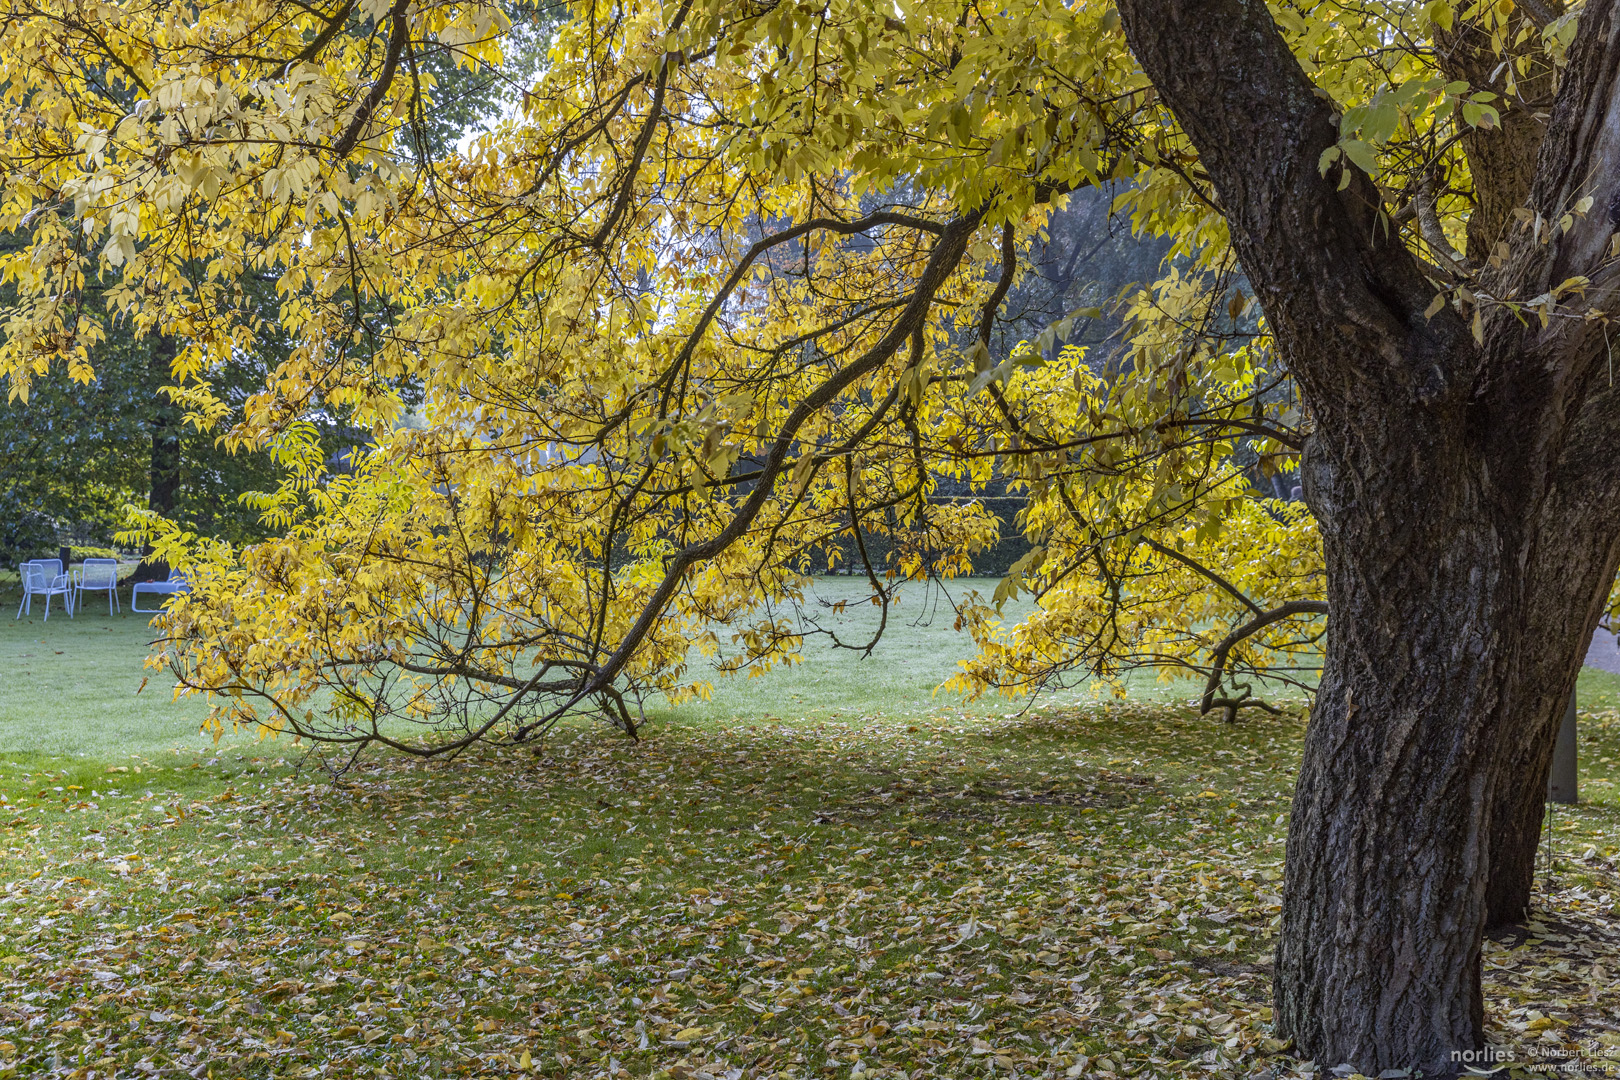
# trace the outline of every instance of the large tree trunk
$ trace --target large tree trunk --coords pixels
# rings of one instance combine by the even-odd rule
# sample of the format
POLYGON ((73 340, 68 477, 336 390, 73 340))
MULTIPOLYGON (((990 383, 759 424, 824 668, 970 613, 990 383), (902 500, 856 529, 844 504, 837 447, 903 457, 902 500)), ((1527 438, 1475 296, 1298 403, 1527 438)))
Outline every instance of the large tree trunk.
MULTIPOLYGON (((1588 644, 1605 607, 1615 574, 1615 525, 1605 519, 1603 505, 1562 505, 1556 500, 1550 504, 1549 524, 1555 549, 1549 566, 1532 586, 1538 591, 1555 589, 1562 578, 1574 581, 1577 590, 1567 610, 1547 612, 1555 639, 1572 643, 1560 678, 1549 678, 1545 685, 1531 688, 1531 699, 1525 703, 1526 733, 1504 768, 1506 774, 1493 819, 1486 900, 1485 927, 1491 929, 1519 923, 1528 915, 1534 884, 1535 862, 1545 813, 1546 793, 1554 747, 1588 644), (1590 538, 1583 545, 1570 532, 1575 529, 1590 538), (1579 594, 1582 587, 1591 589, 1584 597, 1579 594), (1561 537, 1567 546, 1556 549, 1561 537), (1560 615, 1567 625, 1556 625, 1560 615)), ((1609 453, 1605 446, 1575 444, 1565 455, 1609 453)))
MULTIPOLYGON (((1463 267, 1437 235, 1429 253, 1453 261, 1452 271, 1423 264, 1396 230, 1382 190, 1338 153, 1338 117, 1281 37, 1266 5, 1245 0, 1118 0, 1129 44, 1196 151, 1266 320, 1316 422, 1302 468, 1308 500, 1322 527, 1330 611, 1326 663, 1309 729, 1290 830, 1275 983, 1278 1027, 1302 1053, 1329 1067, 1349 1063, 1365 1074, 1414 1067, 1431 1077, 1458 1073, 1452 1054, 1482 1045, 1481 947, 1496 846, 1521 847, 1531 785, 1543 786, 1555 726, 1615 569, 1620 476, 1612 451, 1620 415, 1606 377, 1605 309, 1614 310, 1620 271, 1606 256, 1620 213, 1620 3, 1591 0, 1547 121, 1513 127, 1514 161, 1540 137, 1533 176, 1516 168, 1480 206, 1472 247, 1493 244, 1488 267, 1463 267), (1536 298, 1574 277, 1587 283, 1545 326, 1477 296, 1536 298), (1559 231, 1502 229, 1493 221, 1526 202, 1559 231), (1476 273, 1466 305, 1430 305, 1450 273, 1476 273)), ((1524 869, 1503 855, 1499 887, 1509 893, 1524 869)), ((1483 162, 1496 145, 1482 142, 1468 150, 1483 162)))
POLYGON ((1579 666, 1579 653, 1614 574, 1615 528, 1592 513, 1569 515, 1558 493, 1541 487, 1565 452, 1554 415, 1497 436, 1487 410, 1472 411, 1474 423, 1426 426, 1415 416, 1332 451, 1314 439, 1306 495, 1321 522, 1330 574, 1328 661, 1308 732, 1287 847, 1287 880, 1275 984, 1278 1025, 1322 1065, 1353 1064, 1366 1073, 1416 1066, 1429 1076, 1455 1073, 1452 1052, 1477 1048, 1484 1039, 1479 948, 1490 909, 1487 886, 1516 884, 1519 867, 1491 865, 1495 849, 1512 836, 1531 784, 1545 785, 1550 716, 1561 713, 1579 666))

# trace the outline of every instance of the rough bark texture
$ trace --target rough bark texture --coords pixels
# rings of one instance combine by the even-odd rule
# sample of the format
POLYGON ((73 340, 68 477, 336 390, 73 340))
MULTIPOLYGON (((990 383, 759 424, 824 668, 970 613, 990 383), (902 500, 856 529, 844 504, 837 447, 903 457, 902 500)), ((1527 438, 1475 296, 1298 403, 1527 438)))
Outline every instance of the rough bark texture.
MULTIPOLYGON (((1559 475, 1578 495, 1550 501, 1541 523, 1549 553, 1528 589, 1532 596, 1556 595, 1561 579, 1574 582, 1568 608, 1546 610, 1543 622, 1555 641, 1574 641, 1561 669, 1554 667, 1543 686, 1526 687, 1523 706, 1524 730, 1503 765, 1504 784, 1493 815, 1484 925, 1489 929, 1521 922, 1528 914, 1534 883, 1535 862, 1545 810, 1547 784, 1554 746, 1588 643, 1600 617, 1616 571, 1617 553, 1613 523, 1594 517, 1612 505, 1613 494, 1594 493, 1578 457, 1587 453, 1598 466, 1611 451, 1599 443, 1583 441, 1597 425, 1579 425, 1573 432, 1559 475)), ((1604 385, 1602 396, 1587 408, 1616 408, 1613 394, 1604 385)))
MULTIPOLYGON (((1492 867, 1501 814, 1510 830, 1531 795, 1539 808, 1553 732, 1544 718, 1560 712, 1575 679, 1579 652, 1616 567, 1612 524, 1513 508, 1542 469, 1509 440, 1486 437, 1475 453, 1428 461, 1429 490, 1370 492, 1365 476, 1314 485, 1310 497, 1329 517, 1330 608, 1357 613, 1329 628, 1329 661, 1308 735, 1288 845, 1289 875, 1276 985, 1278 1014, 1298 1043, 1321 1061, 1355 1063, 1365 1071, 1416 1066, 1429 1075, 1445 1072, 1451 1051, 1475 1048, 1482 1039, 1478 949, 1489 911, 1488 886, 1523 882, 1515 867, 1492 867)), ((1556 494, 1538 490, 1529 505, 1555 506, 1556 494)), ((1496 426, 1481 416, 1481 434, 1496 426)))
MULTIPOLYGON (((1347 1063, 1368 1074, 1416 1066, 1427 1076, 1456 1074, 1452 1056, 1483 1041, 1479 959, 1494 848, 1517 834, 1493 828, 1522 811, 1531 775, 1544 784, 1554 717, 1566 698, 1616 565, 1620 480, 1609 450, 1620 414, 1602 371, 1602 324, 1558 318, 1546 330, 1490 308, 1481 344, 1453 309, 1423 316, 1437 289, 1388 223, 1377 187, 1354 168, 1344 187, 1317 164, 1337 136, 1330 104, 1316 94, 1259 0, 1120 0, 1129 43, 1213 178, 1240 259, 1317 423, 1301 468, 1307 501, 1321 524, 1333 617, 1293 809, 1275 983, 1277 1022, 1301 1052, 1328 1066, 1347 1063)), ((1583 195, 1620 210, 1620 122, 1612 115, 1620 58, 1612 0, 1591 4, 1545 134, 1517 124, 1501 144, 1539 149, 1536 167, 1486 179, 1485 232, 1525 199, 1554 221, 1583 195)), ((1487 295, 1531 297, 1578 273, 1594 278, 1589 304, 1611 308, 1612 276, 1602 260, 1618 214, 1593 213, 1546 244, 1521 231, 1504 238, 1507 254, 1480 274, 1487 295)), ((1468 152, 1486 168, 1500 145, 1483 142, 1468 152)))
MULTIPOLYGON (((1529 205, 1545 215, 1566 213, 1583 194, 1594 197, 1595 207, 1556 243, 1539 246, 1525 230, 1512 237, 1513 255, 1505 266, 1486 269, 1487 286, 1499 294, 1517 286, 1521 296, 1535 296, 1575 273, 1595 279, 1591 306, 1612 308, 1614 265, 1603 258, 1620 215, 1620 116, 1616 112, 1615 90, 1620 74, 1620 34, 1616 33, 1614 4, 1598 4, 1588 8, 1530 177, 1529 205)), ((1544 808, 1546 780, 1565 700, 1546 696, 1542 714, 1529 713, 1532 730, 1511 764, 1511 793, 1505 792, 1493 832, 1486 919, 1488 927, 1509 924, 1524 918, 1533 889, 1534 859, 1544 808)), ((1559 511, 1573 524, 1592 514, 1608 514, 1615 429, 1612 377, 1604 378, 1601 393, 1567 412, 1571 447, 1562 461, 1561 479, 1568 496, 1559 511)), ((1599 324, 1556 325, 1529 340, 1529 358, 1571 380, 1581 377, 1597 382, 1591 369, 1595 362, 1609 363, 1609 345, 1599 324)), ((1569 617, 1584 620, 1584 633, 1589 636, 1601 612, 1602 595, 1571 611, 1569 617)), ((1570 687, 1579 666, 1584 637, 1571 664, 1570 687)), ((1549 95, 1544 78, 1534 84, 1549 95)))
POLYGON ((1487 889, 1485 924, 1487 932, 1521 923, 1529 914, 1534 887, 1535 865, 1545 813, 1545 795, 1551 755, 1549 751, 1544 765, 1525 760, 1522 772, 1510 778, 1510 791, 1503 794, 1501 806, 1493 820, 1487 889))
MULTIPOLYGON (((1509 94, 1503 57, 1491 48, 1491 35, 1474 23, 1459 19, 1451 32, 1438 34, 1436 56, 1446 77, 1497 93, 1501 125, 1494 129, 1468 129, 1460 139, 1473 183, 1474 208, 1468 220, 1466 254, 1473 262, 1483 265, 1496 245, 1509 239, 1514 210, 1525 205, 1534 181, 1538 148, 1545 132, 1545 113, 1552 107, 1556 86, 1556 71, 1539 51, 1539 35, 1517 42, 1515 55, 1525 55, 1531 69, 1515 80, 1514 93, 1509 94)), ((1536 35, 1529 16, 1520 9, 1513 13, 1506 39, 1516 42, 1522 30, 1536 35)))

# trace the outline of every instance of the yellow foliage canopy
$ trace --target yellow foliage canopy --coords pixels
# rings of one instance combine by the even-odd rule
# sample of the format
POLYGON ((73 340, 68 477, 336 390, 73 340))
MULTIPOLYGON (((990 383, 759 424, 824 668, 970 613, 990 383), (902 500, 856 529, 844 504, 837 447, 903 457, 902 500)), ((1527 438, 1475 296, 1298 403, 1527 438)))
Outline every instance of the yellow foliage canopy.
MULTIPOLYGON (((264 332, 239 293, 245 273, 277 278, 280 327, 297 346, 220 437, 231 447, 273 452, 292 472, 281 490, 250 495, 280 538, 240 551, 149 518, 141 530, 195 586, 170 606, 165 655, 184 688, 217 695, 216 721, 436 752, 476 738, 526 740, 577 707, 597 707, 631 731, 643 696, 704 692, 687 661, 695 644, 725 671, 761 672, 796 655, 802 631, 773 605, 796 596, 813 557, 866 559, 874 535, 889 553, 863 566, 883 603, 897 579, 958 576, 1011 525, 1037 545, 994 598, 967 597, 960 614, 982 647, 956 686, 1021 693, 1080 671, 1108 676, 1130 665, 1213 675, 1206 705, 1230 704, 1223 672, 1309 668, 1321 624, 1320 557, 1310 516, 1251 488, 1254 463, 1289 468, 1310 425, 1237 277, 1216 195, 1128 51, 1107 5, 1018 0, 989 12, 955 3, 577 3, 534 86, 512 86, 508 117, 443 160, 429 160, 416 133, 437 92, 418 60, 432 50, 499 73, 510 19, 492 2, 232 0, 204 5, 12 0, 0 35, 4 120, 0 229, 27 232, 29 246, 0 265, 20 300, 6 313, 0 375, 16 397, 57 366, 85 381, 110 319, 180 339, 172 392, 204 429, 229 415, 208 374, 264 332), (1063 326, 1007 355, 991 355, 992 327, 1052 209, 1078 188, 1110 182, 1137 229, 1176 239, 1163 280, 1132 295, 1108 350, 1063 348, 1063 326), (1029 500, 1016 522, 999 522, 980 501, 929 501, 940 479, 1009 483, 1029 500), (337 472, 322 456, 310 422, 333 415, 368 429, 372 440, 337 472), (996 603, 1022 587, 1040 596, 1035 614, 1011 629, 996 623, 996 603), (106 311, 82 304, 86 281, 110 282, 106 311), (1228 634, 1287 604, 1293 607, 1223 647, 1228 634)), ((1418 40, 1469 15, 1440 2, 1340 15, 1327 4, 1277 10, 1297 54, 1345 112, 1340 156, 1400 193, 1411 176, 1450 173, 1442 192, 1395 222, 1426 255, 1463 229, 1468 175, 1451 133, 1496 119, 1503 102, 1438 77, 1418 40)), ((1525 73, 1567 45, 1567 22, 1501 43, 1525 73)))

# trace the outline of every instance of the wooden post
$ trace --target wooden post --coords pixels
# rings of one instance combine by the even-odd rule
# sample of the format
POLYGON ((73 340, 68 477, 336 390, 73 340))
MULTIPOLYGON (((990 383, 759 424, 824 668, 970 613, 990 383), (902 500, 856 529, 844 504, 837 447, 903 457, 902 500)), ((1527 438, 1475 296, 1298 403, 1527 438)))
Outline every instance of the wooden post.
POLYGON ((1547 798, 1550 802, 1567 805, 1577 804, 1577 745, 1576 703, 1573 691, 1557 737, 1549 777, 1547 798))

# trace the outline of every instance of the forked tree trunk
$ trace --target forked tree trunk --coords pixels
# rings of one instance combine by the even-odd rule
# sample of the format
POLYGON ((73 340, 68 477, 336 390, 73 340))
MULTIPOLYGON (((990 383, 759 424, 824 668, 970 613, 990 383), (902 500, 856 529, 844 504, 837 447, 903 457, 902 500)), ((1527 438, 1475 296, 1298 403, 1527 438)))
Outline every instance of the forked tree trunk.
MULTIPOLYGON (((1483 1038, 1480 950, 1494 883, 1508 909, 1525 883, 1525 825, 1541 797, 1555 726, 1615 569, 1620 517, 1620 404, 1606 372, 1607 315, 1620 291, 1620 265, 1608 256, 1620 218, 1620 2, 1590 0, 1548 114, 1516 120, 1498 159, 1516 164, 1508 176, 1474 173, 1495 195, 1477 200, 1470 246, 1492 244, 1493 262, 1469 270, 1469 291, 1447 289, 1450 272, 1423 265, 1399 234, 1384 191, 1340 155, 1335 107, 1302 70, 1265 5, 1247 0, 1117 0, 1129 43, 1194 148, 1276 343, 1316 422, 1301 471, 1323 538, 1331 612, 1326 656, 1296 790, 1274 988, 1279 1030, 1325 1067, 1349 1063, 1365 1074, 1415 1067, 1428 1077, 1454 1075, 1483 1038), (1543 324, 1481 298, 1545 297, 1573 279, 1583 290, 1543 324), (1548 228, 1515 229, 1509 213, 1527 204, 1548 228)), ((1457 64, 1473 64, 1471 37, 1447 46, 1457 64)))
POLYGON ((1579 652, 1614 573, 1615 528, 1589 513, 1568 517, 1557 492, 1537 488, 1557 471, 1538 454, 1568 449, 1550 414, 1539 437, 1490 431, 1488 411, 1448 429, 1410 417, 1334 452, 1314 444, 1306 496, 1321 520, 1330 579, 1328 660, 1309 727, 1287 848, 1288 873, 1275 983, 1278 1025, 1322 1065, 1352 1064, 1372 1076, 1387 1068, 1420 1067, 1426 1076, 1449 1075, 1461 1068, 1451 1054, 1480 1047, 1484 1035, 1479 947, 1489 911, 1488 884, 1517 882, 1514 867, 1492 867, 1494 843, 1510 835, 1492 815, 1519 813, 1531 783, 1545 784, 1547 716, 1559 712, 1574 682, 1579 652), (1391 465, 1421 461, 1423 470, 1391 465))

